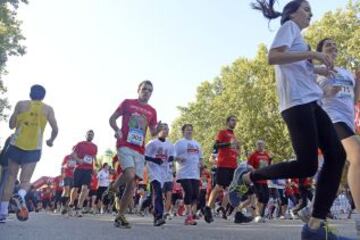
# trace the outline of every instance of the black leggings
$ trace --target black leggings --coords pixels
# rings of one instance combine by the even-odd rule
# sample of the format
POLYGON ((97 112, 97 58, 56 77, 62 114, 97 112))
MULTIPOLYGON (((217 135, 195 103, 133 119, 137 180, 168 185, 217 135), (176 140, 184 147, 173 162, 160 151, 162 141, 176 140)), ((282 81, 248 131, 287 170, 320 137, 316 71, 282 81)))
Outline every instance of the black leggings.
POLYGON ((195 179, 179 179, 178 181, 181 185, 183 189, 185 194, 184 197, 184 201, 185 205, 197 204, 198 202, 200 190, 199 187, 199 180, 195 179))
POLYGON ((297 161, 284 162, 256 170, 251 173, 250 177, 253 182, 258 180, 273 179, 296 178, 304 178, 314 176, 318 168, 317 148, 321 148, 324 156, 324 163, 318 179, 313 212, 311 216, 322 219, 325 219, 336 196, 340 181, 342 172, 346 157, 346 154, 336 133, 333 125, 330 119, 323 109, 315 102, 310 103, 293 107, 282 112, 282 116, 287 126, 293 147, 295 153, 297 157, 297 161))

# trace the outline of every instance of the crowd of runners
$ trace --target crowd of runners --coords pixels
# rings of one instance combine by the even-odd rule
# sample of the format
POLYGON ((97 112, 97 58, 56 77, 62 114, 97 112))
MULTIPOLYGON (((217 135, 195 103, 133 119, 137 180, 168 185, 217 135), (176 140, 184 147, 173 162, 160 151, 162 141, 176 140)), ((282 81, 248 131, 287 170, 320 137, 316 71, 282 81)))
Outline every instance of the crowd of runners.
MULTIPOLYGON (((53 202, 50 190, 44 190, 42 208, 59 208, 59 213, 80 217, 87 213, 97 214, 114 213, 114 226, 122 228, 131 228, 132 223, 127 220, 127 213, 152 214, 154 226, 161 226, 176 215, 184 216, 184 225, 195 225, 202 217, 208 223, 214 222, 214 214, 227 218, 233 214, 235 223, 256 222, 261 223, 272 217, 287 218, 299 217, 305 222, 301 234, 302 240, 347 239, 328 230, 327 219, 333 217, 331 210, 338 193, 345 160, 349 161, 348 186, 340 196, 347 195, 350 202, 349 212, 360 210, 360 141, 354 131, 354 103, 359 101, 359 71, 356 75, 335 64, 338 51, 336 42, 330 37, 320 40, 314 52, 304 40, 300 30, 309 26, 312 15, 310 4, 305 0, 294 0, 285 5, 281 14, 274 9, 274 1, 257 0, 251 6, 270 20, 281 16, 281 25, 270 48, 268 56, 269 64, 274 65, 281 114, 287 126, 296 158, 278 163, 273 163, 263 140, 258 140, 255 151, 240 162, 241 136, 235 136, 236 115, 224 116, 224 129, 220 129, 216 136, 211 161, 204 161, 201 145, 193 138, 193 132, 206 129, 195 129, 191 123, 186 123, 180 128, 171 131, 181 131, 183 137, 174 143, 168 141, 169 125, 158 120, 156 111, 148 102, 154 89, 152 82, 147 80, 140 83, 137 90, 139 97, 122 101, 108 120, 116 139, 116 155, 111 166, 105 163, 99 169, 95 169, 97 147, 93 142, 95 133, 90 129, 86 134, 86 139, 76 144, 64 159, 61 170, 61 178, 57 181, 53 202), (146 144, 146 134, 149 129, 151 140, 146 144)), ((28 207, 39 208, 31 199, 36 195, 31 188, 30 179, 41 154, 43 133, 46 123, 50 124, 52 132, 47 144, 51 148, 58 132, 54 110, 43 102, 45 95, 45 87, 35 84, 31 89, 30 100, 17 102, 8 126, 15 131, 3 148, 1 159, 2 165, 0 221, 5 224, 9 209, 13 206, 19 220, 25 221, 29 216, 28 207), (20 177, 14 194, 14 188, 19 169, 21 169, 20 177)), ((355 219, 359 230, 360 222, 355 219)))

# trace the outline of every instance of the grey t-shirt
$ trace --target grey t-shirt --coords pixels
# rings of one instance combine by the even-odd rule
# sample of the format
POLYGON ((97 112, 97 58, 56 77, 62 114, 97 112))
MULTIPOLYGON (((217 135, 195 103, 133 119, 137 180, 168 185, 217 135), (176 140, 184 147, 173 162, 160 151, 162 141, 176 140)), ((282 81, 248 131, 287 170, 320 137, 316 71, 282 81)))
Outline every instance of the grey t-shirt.
POLYGON ((333 123, 342 122, 346 123, 352 130, 355 130, 355 126, 354 121, 355 117, 354 100, 354 95, 355 81, 353 76, 350 72, 343 68, 336 67, 335 69, 337 72, 333 78, 327 78, 323 76, 319 76, 317 80, 321 88, 325 89, 330 85, 336 86, 340 86, 341 90, 337 94, 333 96, 324 97, 321 101, 323 109, 327 112, 333 123))
MULTIPOLYGON (((315 101, 320 100, 322 96, 322 91, 316 82, 313 65, 307 60, 305 60, 287 64, 275 65, 275 73, 277 84, 277 88, 279 99, 279 107, 281 112, 294 106, 301 105, 315 101)), ((305 42, 301 34, 301 30, 297 24, 291 20, 289 20, 280 27, 272 44, 271 49, 287 46, 287 52, 303 52, 308 51, 308 46, 305 42)))

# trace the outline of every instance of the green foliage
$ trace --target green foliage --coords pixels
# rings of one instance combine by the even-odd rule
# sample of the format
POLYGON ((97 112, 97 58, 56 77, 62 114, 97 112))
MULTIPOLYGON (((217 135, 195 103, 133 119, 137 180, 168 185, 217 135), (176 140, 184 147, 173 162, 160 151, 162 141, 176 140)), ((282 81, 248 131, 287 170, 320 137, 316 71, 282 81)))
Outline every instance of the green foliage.
MULTIPOLYGON (((0 5, 0 96, 3 96, 6 91, 5 87, 2 80, 2 76, 6 73, 5 69, 8 56, 22 56, 25 52, 25 47, 19 43, 26 38, 21 34, 20 25, 21 23, 16 19, 17 15, 16 11, 19 6, 20 2, 27 3, 27 0, 1 0, 0 5)), ((7 117, 4 113, 4 110, 9 108, 9 105, 7 99, 3 97, 0 97, 0 120, 1 120, 7 117)))
MULTIPOLYGON (((172 124, 171 140, 175 141, 181 137, 180 128, 185 123, 190 123, 194 125, 194 137, 202 146, 206 160, 211 152, 215 137, 218 131, 225 128, 225 120, 228 115, 235 115, 238 119, 238 123, 234 133, 242 143, 243 159, 246 153, 253 150, 258 139, 266 140, 268 150, 272 153, 276 161, 293 157, 292 148, 286 127, 278 111, 278 100, 273 67, 267 64, 267 48, 261 43, 254 59, 239 58, 231 65, 223 68, 220 74, 211 81, 204 81, 197 89, 196 100, 185 107, 177 107, 181 114, 172 124)), ((306 38, 314 49, 318 41, 325 37, 331 37, 338 43, 340 52, 339 64, 353 69, 359 66, 360 52, 360 26, 359 21, 360 1, 350 1, 345 8, 326 13, 322 19, 312 25, 306 32, 306 38)))

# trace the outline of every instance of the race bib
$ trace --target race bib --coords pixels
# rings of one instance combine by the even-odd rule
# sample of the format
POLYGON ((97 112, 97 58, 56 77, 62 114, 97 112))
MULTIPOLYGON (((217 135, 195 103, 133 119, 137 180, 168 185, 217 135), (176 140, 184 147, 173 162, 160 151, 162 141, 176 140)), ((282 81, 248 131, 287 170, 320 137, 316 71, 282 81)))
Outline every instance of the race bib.
POLYGON ((336 74, 333 85, 341 87, 341 89, 338 93, 337 96, 343 98, 348 98, 348 97, 352 98, 354 97, 353 86, 352 81, 349 79, 347 79, 343 76, 339 74, 336 74))
POLYGON ((92 164, 93 163, 93 159, 94 159, 92 156, 86 155, 85 156, 83 159, 84 162, 88 164, 92 164))
POLYGON ((142 146, 144 141, 144 132, 140 129, 135 129, 133 128, 129 130, 128 136, 127 138, 127 142, 138 146, 142 146))

